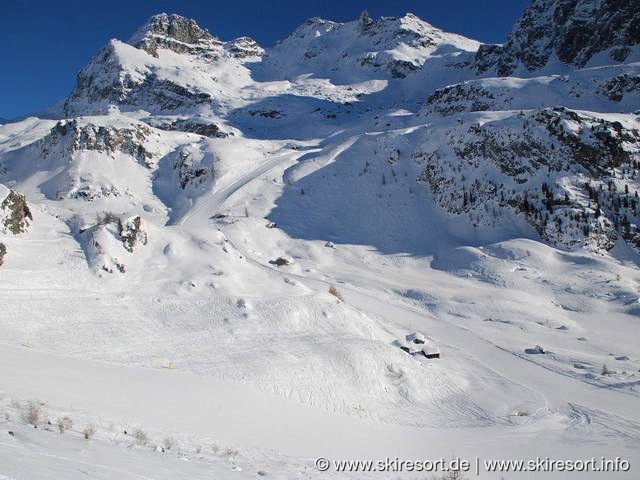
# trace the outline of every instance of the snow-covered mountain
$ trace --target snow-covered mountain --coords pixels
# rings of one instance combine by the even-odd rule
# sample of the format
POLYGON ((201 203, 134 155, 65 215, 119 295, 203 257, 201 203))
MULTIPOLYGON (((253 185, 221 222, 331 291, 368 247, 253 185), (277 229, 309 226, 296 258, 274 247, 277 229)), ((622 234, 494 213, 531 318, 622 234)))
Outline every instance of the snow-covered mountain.
POLYGON ((265 58, 265 70, 274 78, 295 78, 299 76, 312 74, 319 77, 327 77, 339 83, 350 83, 369 78, 380 78, 380 70, 394 78, 404 78, 410 73, 421 69, 428 63, 461 62, 478 49, 478 42, 453 34, 441 31, 411 14, 398 18, 382 18, 376 21, 363 12, 358 21, 342 24, 317 18, 311 19, 297 29, 292 34, 269 51, 265 58))
MULTIPOLYGON (((251 475, 314 476, 306 457, 341 451, 368 456, 375 441, 406 457, 419 451, 407 438, 441 438, 433 454, 495 457, 555 455, 620 456, 640 462, 637 332, 640 229, 640 69, 637 3, 605 0, 534 0, 503 45, 486 45, 437 28, 411 14, 339 23, 313 17, 270 49, 247 37, 224 42, 190 19, 168 13, 154 16, 127 41, 110 40, 81 71, 69 96, 44 113, 0 125, 0 274, 5 311, 0 317, 4 353, 15 371, 34 368, 33 381, 21 382, 6 372, 0 385, 0 408, 23 452, 35 434, 17 429, 29 400, 42 400, 49 415, 70 416, 92 425, 106 455, 123 443, 167 453, 216 464, 216 473, 253 469, 251 475), (166 404, 131 407, 160 388, 180 389, 183 399, 168 394, 166 404), (112 364, 102 387, 73 381, 83 375, 94 377, 104 361, 112 364), (236 416, 241 398, 250 413, 267 404, 281 423, 256 415, 236 416), (89 392, 133 391, 132 400, 106 402, 89 392)), ((18 459, 13 470, 0 472, 10 478, 38 464, 18 459)), ((60 461, 70 479, 81 467, 60 461)), ((53 441, 37 443, 43 459, 53 441)), ((157 465, 139 451, 143 464, 157 465)), ((76 427, 77 441, 88 434, 76 427)))
POLYGON ((92 113, 105 113, 109 106, 129 109, 142 108, 153 112, 164 111, 189 110, 206 103, 213 110, 239 95, 238 90, 249 82, 243 64, 260 59, 264 51, 256 42, 248 38, 241 38, 223 43, 193 21, 176 15, 161 14, 153 17, 125 43, 114 39, 109 42, 78 74, 76 86, 64 104, 65 116, 92 113))
POLYGON ((519 71, 528 72, 539 70, 548 65, 553 69, 558 69, 558 63, 580 67, 636 61, 640 60, 640 31, 638 27, 640 23, 640 4, 635 0, 622 2, 615 0, 534 0, 516 24, 504 45, 484 45, 477 51, 476 66, 479 71, 491 70, 502 76, 509 76, 519 71))

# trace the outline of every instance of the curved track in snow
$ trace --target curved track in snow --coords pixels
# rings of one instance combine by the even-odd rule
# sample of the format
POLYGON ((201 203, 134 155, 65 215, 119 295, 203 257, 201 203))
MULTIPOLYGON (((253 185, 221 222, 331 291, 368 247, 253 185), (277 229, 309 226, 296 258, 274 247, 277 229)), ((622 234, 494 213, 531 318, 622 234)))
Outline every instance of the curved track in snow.
MULTIPOLYGON (((541 418, 565 409, 574 402, 598 414, 600 423, 631 424, 636 416, 640 403, 637 396, 621 391, 613 391, 596 384, 537 363, 528 356, 503 348, 466 327, 438 318, 423 310, 397 301, 398 297, 379 293, 386 290, 412 287, 411 283, 403 284, 392 277, 382 277, 378 274, 372 275, 363 267, 354 269, 350 264, 349 276, 341 275, 337 281, 330 279, 336 272, 317 272, 307 275, 288 272, 268 264, 233 240, 222 226, 229 245, 255 265, 277 276, 295 278, 310 288, 321 291, 338 284, 346 302, 379 321, 386 326, 395 326, 399 331, 409 325, 419 326, 446 344, 460 347, 459 354, 479 363, 508 383, 530 390, 536 406, 532 416, 541 418), (606 406, 611 404, 611 394, 616 396, 615 409, 609 411, 606 406), (362 285, 376 285, 372 291, 362 285), (515 378, 513 372, 518 372, 515 378)), ((491 424, 499 419, 488 418, 482 408, 467 400, 459 392, 450 396, 449 403, 440 405, 441 409, 461 418, 468 417, 483 418, 491 424)), ((248 175, 234 185, 233 189, 225 189, 219 200, 209 203, 200 210, 200 221, 204 221, 219 212, 232 194, 260 175, 248 175)), ((639 429, 632 434, 640 442, 639 429)), ((279 161, 271 161, 269 165, 278 165, 279 161)), ((627 434, 635 429, 624 429, 627 434)))

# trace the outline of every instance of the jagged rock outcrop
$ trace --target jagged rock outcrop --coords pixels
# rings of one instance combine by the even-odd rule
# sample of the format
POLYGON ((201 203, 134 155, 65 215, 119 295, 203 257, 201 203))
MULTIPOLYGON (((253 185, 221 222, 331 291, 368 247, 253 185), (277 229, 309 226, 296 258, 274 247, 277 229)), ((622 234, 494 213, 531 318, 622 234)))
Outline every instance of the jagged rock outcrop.
POLYGON ((28 206, 24 195, 10 189, 10 192, 0 205, 0 219, 3 230, 16 235, 24 233, 30 225, 33 219, 32 214, 28 206))
POLYGON ((626 73, 624 74, 618 75, 609 79, 600 86, 599 93, 616 102, 622 101, 626 96, 635 95, 640 95, 640 75, 634 75, 626 73))
POLYGON ((138 215, 131 217, 124 217, 115 215, 111 212, 107 212, 99 218, 96 223, 87 225, 78 217, 71 218, 68 223, 71 230, 81 246, 90 267, 97 273, 112 273, 116 272, 125 273, 127 263, 138 247, 146 245, 148 241, 147 233, 143 228, 142 218, 138 215))
POLYGON ((154 127, 162 130, 171 131, 178 131, 200 135, 211 138, 227 138, 230 134, 223 130, 219 125, 202 119, 194 118, 186 118, 184 119, 178 119, 169 123, 163 122, 154 122, 154 127))
POLYGON ((174 110, 180 107, 200 104, 211 101, 211 95, 196 88, 183 85, 173 79, 163 78, 154 70, 144 65, 128 65, 127 56, 132 54, 126 50, 134 48, 115 40, 111 40, 88 65, 79 71, 75 88, 65 102, 64 108, 67 115, 72 116, 88 111, 90 113, 102 113, 107 111, 111 105, 126 106, 142 105, 153 106, 161 110, 174 110))
POLYGON ((153 169, 163 150, 158 132, 145 123, 134 121, 109 121, 104 118, 100 119, 102 124, 89 123, 86 118, 58 121, 43 138, 23 148, 21 152, 6 158, 3 167, 8 180, 18 180, 29 174, 45 171, 50 172, 48 178, 39 185, 41 191, 48 199, 57 200, 68 198, 75 198, 89 201, 99 198, 131 196, 133 192, 140 194, 140 182, 137 176, 141 173, 153 169), (20 162, 20 154, 33 158, 38 158, 37 162, 20 162))
POLYGON ((488 89, 480 85, 465 83, 449 86, 436 90, 427 100, 425 104, 428 107, 432 107, 433 111, 446 116, 451 115, 465 111, 473 112, 491 110, 496 98, 494 94, 488 89))
POLYGON ((147 245, 147 233, 141 229, 142 221, 140 216, 136 216, 125 220, 123 223, 122 219, 118 219, 118 227, 120 238, 124 247, 128 252, 132 253, 138 244, 147 245))
POLYGON ((265 51, 255 40, 249 37, 241 37, 225 43, 224 48, 233 58, 245 60, 258 60, 264 55, 265 51))
POLYGON ((194 188, 213 181, 214 173, 214 166, 213 159, 207 155, 203 155, 201 151, 190 146, 187 146, 180 149, 174 157, 173 164, 173 170, 176 172, 180 188, 184 190, 190 188, 194 188))
POLYGON ((623 238, 636 247, 640 247, 640 206, 637 186, 640 179, 640 135, 638 122, 628 118, 626 123, 559 107, 524 113, 480 124, 473 124, 457 132, 452 143, 435 151, 415 150, 412 157, 424 169, 420 179, 428 184, 437 202, 448 211, 457 215, 469 215, 473 223, 479 225, 497 225, 506 207, 525 217, 544 239, 561 248, 586 247, 595 250, 610 250, 618 238, 623 238))
POLYGON ((128 43, 147 52, 155 57, 158 57, 158 49, 166 49, 178 53, 187 53, 193 55, 201 55, 210 59, 217 58, 217 53, 222 42, 210 34, 207 30, 200 27, 194 20, 183 17, 179 15, 162 13, 154 16, 137 32, 131 38, 128 43))
POLYGON ((145 143, 151 134, 151 128, 139 124, 137 128, 127 128, 109 127, 101 125, 86 124, 82 125, 76 120, 58 122, 52 129, 49 135, 43 139, 43 156, 47 156, 51 147, 60 144, 64 145, 68 154, 79 151, 96 151, 110 155, 116 152, 120 152, 129 155, 143 165, 147 165, 153 154, 145 149, 145 143))
POLYGON ((606 51, 611 62, 623 62, 640 42, 640 0, 534 0, 514 27, 504 46, 492 45, 482 45, 476 55, 475 67, 479 72, 494 71, 501 76, 511 75, 519 68, 529 71, 535 71, 545 66, 551 57, 557 57, 561 62, 581 67, 585 65, 596 55, 606 51))

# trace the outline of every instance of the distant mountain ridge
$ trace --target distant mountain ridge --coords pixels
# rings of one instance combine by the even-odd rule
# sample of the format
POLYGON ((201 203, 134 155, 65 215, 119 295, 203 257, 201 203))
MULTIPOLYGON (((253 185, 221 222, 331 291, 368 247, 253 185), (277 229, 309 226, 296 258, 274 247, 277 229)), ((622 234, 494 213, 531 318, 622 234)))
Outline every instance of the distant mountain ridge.
POLYGON ((345 77, 361 69, 383 69, 393 78, 401 79, 418 70, 434 55, 446 56, 453 59, 478 49, 479 43, 461 36, 444 32, 434 27, 410 13, 402 17, 384 17, 378 20, 373 20, 364 12, 357 21, 346 23, 338 23, 316 18, 307 21, 267 53, 265 62, 274 74, 283 73, 289 78, 312 71, 319 76, 328 76, 341 75, 345 77))

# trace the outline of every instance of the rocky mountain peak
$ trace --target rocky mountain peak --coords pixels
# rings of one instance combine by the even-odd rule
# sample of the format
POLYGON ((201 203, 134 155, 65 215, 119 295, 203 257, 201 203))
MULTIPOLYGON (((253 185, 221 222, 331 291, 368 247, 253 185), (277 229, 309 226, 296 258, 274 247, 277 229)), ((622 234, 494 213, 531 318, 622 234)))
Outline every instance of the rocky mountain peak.
POLYGON ((265 52, 264 50, 256 41, 249 37, 241 37, 225 43, 225 49, 229 54, 235 58, 241 59, 258 58, 262 56, 265 52))
POLYGON ((313 17, 308 19, 291 33, 287 38, 277 43, 282 44, 292 39, 301 38, 308 38, 319 37, 337 28, 340 24, 335 22, 323 19, 319 17, 313 17))
POLYGON ((212 70, 222 71, 229 62, 235 64, 258 61, 264 54, 264 49, 250 37, 243 37, 227 42, 222 42, 193 20, 173 14, 162 13, 154 16, 125 43, 115 39, 110 40, 86 66, 79 71, 75 88, 65 102, 64 111, 66 116, 81 114, 102 114, 115 106, 129 108, 139 106, 156 110, 173 111, 180 108, 186 108, 211 101, 210 90, 216 90, 216 78, 212 70), (182 69, 185 57, 190 59, 193 68, 182 69))
POLYGON ((499 76, 509 76, 521 66, 528 71, 534 71, 544 67, 552 56, 567 64, 583 67, 597 54, 607 52, 609 61, 620 62, 627 60, 633 48, 640 44, 640 0, 534 0, 515 25, 504 46, 492 45, 484 45, 479 49, 476 59, 476 67, 480 72, 494 69, 499 76))
POLYGON ((395 17, 382 17, 376 20, 370 17, 365 9, 360 16, 357 23, 361 34, 372 36, 390 36, 396 39, 407 36, 416 38, 429 36, 430 33, 437 33, 441 31, 411 13, 408 13, 403 16, 395 17))
POLYGON ((207 30, 200 27, 194 20, 175 14, 160 13, 151 17, 146 24, 133 35, 128 43, 138 48, 143 49, 152 55, 157 57, 157 48, 165 48, 180 53, 189 52, 195 47, 205 48, 213 43, 220 44, 218 40, 207 30))

